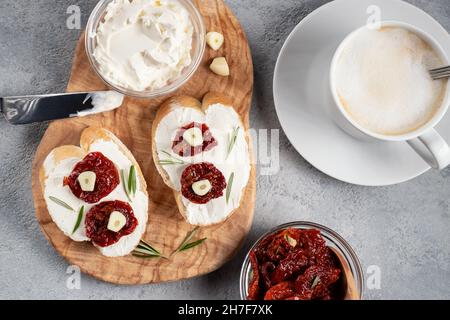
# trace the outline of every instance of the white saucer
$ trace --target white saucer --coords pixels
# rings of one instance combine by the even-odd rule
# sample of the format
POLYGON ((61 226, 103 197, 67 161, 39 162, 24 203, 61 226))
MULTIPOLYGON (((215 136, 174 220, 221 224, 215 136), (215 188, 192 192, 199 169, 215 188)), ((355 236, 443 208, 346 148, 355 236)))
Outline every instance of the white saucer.
MULTIPOLYGON (((274 75, 274 99, 278 116, 281 124, 289 140, 300 154, 310 163, 322 172, 339 180, 359 185, 376 186, 397 184, 414 178, 431 169, 406 143, 368 142, 352 137, 335 124, 330 115, 333 110, 333 103, 329 94, 329 67, 335 50, 344 37, 357 28, 365 24, 368 18, 366 11, 370 5, 377 5, 381 10, 381 20, 395 20, 412 24, 429 33, 450 53, 450 38, 446 30, 425 12, 407 3, 397 0, 335 0, 316 10, 300 22, 289 36, 280 53, 274 75)), ((436 130, 450 143, 450 114, 447 114, 436 130)))

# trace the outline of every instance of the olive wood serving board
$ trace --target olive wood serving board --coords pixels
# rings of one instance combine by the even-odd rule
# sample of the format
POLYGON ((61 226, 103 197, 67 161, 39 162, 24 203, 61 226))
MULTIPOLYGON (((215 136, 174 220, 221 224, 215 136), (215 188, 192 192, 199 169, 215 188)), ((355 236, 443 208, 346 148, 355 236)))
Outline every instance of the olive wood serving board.
MULTIPOLYGON (((66 258, 69 263, 79 266, 83 272, 103 281, 120 284, 136 284, 155 283, 185 279, 213 272, 229 261, 241 246, 252 224, 256 192, 255 169, 253 165, 249 183, 245 192, 243 203, 237 212, 226 222, 216 226, 199 229, 197 238, 209 238, 205 243, 191 250, 174 255, 170 260, 158 259, 143 259, 130 256, 119 258, 106 258, 90 243, 79 243, 72 241, 62 233, 52 221, 48 213, 39 182, 39 170, 50 151, 56 147, 63 145, 79 144, 81 132, 88 126, 101 126, 113 132, 133 153, 141 168, 148 185, 149 201, 149 221, 144 239, 166 255, 170 255, 180 244, 186 235, 193 227, 187 224, 178 211, 173 193, 163 182, 153 162, 151 146, 151 134, 152 122, 161 103, 169 97, 159 99, 149 100, 126 98, 122 107, 115 111, 89 117, 68 119, 52 122, 45 133, 36 153, 32 168, 32 186, 36 215, 44 234, 59 254, 66 258)), ((244 32, 237 19, 222 0, 193 0, 204 17, 208 31, 218 31, 225 35, 225 45, 217 52, 207 48, 200 68, 187 84, 173 95, 190 95, 200 100, 209 91, 223 92, 232 98, 234 106, 243 119, 248 130, 253 84, 253 67, 250 49, 244 32), (230 77, 221 77, 212 73, 208 67, 213 57, 226 56, 232 72, 230 77)), ((83 34, 76 48, 71 77, 67 88, 67 92, 103 90, 107 88, 90 67, 85 51, 83 34)))

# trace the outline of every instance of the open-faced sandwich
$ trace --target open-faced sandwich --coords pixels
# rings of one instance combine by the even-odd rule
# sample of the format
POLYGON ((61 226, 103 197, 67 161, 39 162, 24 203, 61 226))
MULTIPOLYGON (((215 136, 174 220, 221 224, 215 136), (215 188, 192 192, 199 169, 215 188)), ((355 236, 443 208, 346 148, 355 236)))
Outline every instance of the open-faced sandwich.
POLYGON ((49 214, 60 230, 74 241, 91 241, 100 251, 104 255, 110 257, 126 256, 133 251, 139 243, 145 231, 148 218, 148 200, 147 187, 141 171, 132 154, 120 140, 110 132, 104 129, 91 127, 83 131, 80 141, 80 146, 62 146, 55 149, 48 155, 40 172, 40 181, 47 206, 49 214))
POLYGON ((251 172, 250 150, 249 146, 250 140, 248 133, 240 117, 229 99, 218 93, 208 93, 201 104, 196 98, 186 96, 174 97, 162 105, 156 116, 152 129, 154 161, 165 183, 174 190, 175 198, 180 212, 189 224, 200 226, 206 226, 221 223, 233 214, 240 206, 251 172))

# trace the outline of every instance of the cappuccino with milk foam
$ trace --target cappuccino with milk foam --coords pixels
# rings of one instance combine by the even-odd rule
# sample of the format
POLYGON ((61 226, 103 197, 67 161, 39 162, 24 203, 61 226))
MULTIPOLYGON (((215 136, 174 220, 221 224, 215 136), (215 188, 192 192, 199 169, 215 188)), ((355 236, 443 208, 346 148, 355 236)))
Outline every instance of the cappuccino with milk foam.
POLYGON ((433 68, 440 67, 445 63, 428 42, 415 33, 402 27, 384 27, 377 30, 366 28, 360 29, 348 39, 337 57, 335 68, 332 74, 335 90, 341 105, 352 120, 367 130, 382 135, 400 135, 415 131, 430 121, 441 107, 445 97, 447 85, 447 80, 432 81, 428 71, 433 68))

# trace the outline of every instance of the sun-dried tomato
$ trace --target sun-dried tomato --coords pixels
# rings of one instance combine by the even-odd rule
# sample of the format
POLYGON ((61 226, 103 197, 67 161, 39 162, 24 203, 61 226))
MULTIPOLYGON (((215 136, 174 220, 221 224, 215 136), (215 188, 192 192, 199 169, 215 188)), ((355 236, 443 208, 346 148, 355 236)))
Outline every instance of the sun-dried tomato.
POLYGON ((132 207, 127 203, 120 201, 110 201, 101 203, 91 208, 87 214, 85 219, 86 233, 87 237, 91 239, 93 243, 101 247, 108 247, 118 242, 123 237, 131 234, 136 229, 138 222, 134 214, 132 207), (118 232, 114 232, 108 229, 108 225, 110 216, 114 211, 118 211, 124 215, 126 219, 126 225, 118 232))
POLYGON ((275 262, 278 262, 284 258, 288 254, 292 247, 285 236, 285 232, 280 232, 280 233, 272 235, 265 239, 263 241, 259 247, 255 249, 256 255, 257 253, 258 258, 267 260, 275 262))
POLYGON ((181 179, 181 191, 183 196, 190 201, 197 204, 205 204, 212 200, 223 196, 223 191, 226 189, 227 185, 224 175, 211 163, 204 162, 202 163, 195 164, 186 168, 182 174, 181 179), (207 179, 211 185, 211 190, 206 195, 202 196, 195 193, 192 187, 193 183, 207 179))
POLYGON ((276 267, 274 263, 270 261, 269 261, 262 264, 261 269, 261 274, 263 283, 265 287, 265 289, 269 289, 272 285, 271 276, 272 272, 276 269, 276 267))
POLYGON ((266 293, 264 297, 264 300, 285 300, 290 298, 296 295, 296 291, 295 293, 293 286, 293 283, 289 281, 285 281, 278 284, 270 288, 266 293))
POLYGON ((193 122, 179 129, 173 142, 172 147, 173 152, 183 157, 190 157, 210 150, 219 144, 213 136, 209 128, 206 124, 202 124, 193 122), (184 133, 188 130, 194 128, 198 128, 202 131, 203 143, 198 146, 191 146, 184 138, 184 133))
POLYGON ((339 280, 341 271, 336 268, 328 268, 320 266, 314 265, 309 267, 305 272, 296 279, 294 285, 296 292, 302 295, 309 296, 313 299, 321 299, 329 297, 331 298, 332 292, 330 292, 330 286, 334 284, 339 280))
POLYGON ((302 249, 295 249, 292 251, 282 260, 280 262, 271 275, 271 283, 279 283, 288 279, 292 277, 293 275, 298 273, 303 270, 307 267, 309 263, 309 259, 304 250, 302 249))
POLYGON ((271 300, 319 300, 339 299, 340 292, 338 286, 341 275, 338 262, 331 249, 327 247, 325 241, 318 230, 307 230, 295 228, 290 228, 273 234, 262 240, 251 253, 257 263, 252 265, 254 272, 258 274, 258 289, 253 281, 252 292, 258 292, 258 296, 271 300))
POLYGON ((76 164, 72 172, 69 176, 64 178, 63 185, 68 186, 76 197, 90 204, 96 203, 108 195, 119 185, 120 181, 119 174, 117 169, 112 161, 99 152, 91 152, 83 160, 76 164), (96 175, 96 180, 94 190, 91 192, 83 191, 78 181, 79 175, 87 171, 93 171, 96 175))

